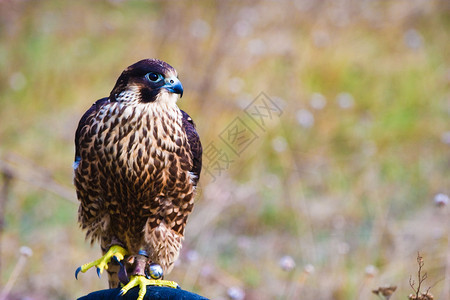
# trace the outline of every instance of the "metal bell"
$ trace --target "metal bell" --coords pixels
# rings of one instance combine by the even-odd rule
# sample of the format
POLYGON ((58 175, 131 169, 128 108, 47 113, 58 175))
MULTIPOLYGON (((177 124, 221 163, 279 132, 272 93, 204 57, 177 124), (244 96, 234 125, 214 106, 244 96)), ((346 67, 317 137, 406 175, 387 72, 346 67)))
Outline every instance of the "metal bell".
POLYGON ((163 270, 161 266, 159 264, 155 263, 151 263, 149 266, 148 271, 149 269, 149 276, 153 279, 157 280, 162 278, 163 274, 163 270))

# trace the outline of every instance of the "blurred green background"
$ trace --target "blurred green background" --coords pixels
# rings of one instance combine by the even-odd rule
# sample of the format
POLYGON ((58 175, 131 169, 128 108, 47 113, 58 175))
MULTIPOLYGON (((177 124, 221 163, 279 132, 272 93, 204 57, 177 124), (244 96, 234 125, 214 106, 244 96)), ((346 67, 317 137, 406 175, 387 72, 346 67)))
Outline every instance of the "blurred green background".
POLYGON ((77 224, 77 201, 72 183, 73 137, 79 118, 96 99, 107 96, 124 68, 140 59, 155 57, 166 61, 177 69, 185 90, 179 106, 193 116, 205 148, 218 150, 232 161, 218 170, 209 153, 197 203, 188 223, 183 251, 175 269, 168 277, 187 289, 215 299, 374 299, 371 290, 386 285, 399 286, 392 299, 405 299, 412 291, 407 280, 417 272, 417 250, 423 255, 428 278, 424 285, 439 299, 445 299, 450 285, 449 207, 434 203, 447 201, 450 190, 450 6, 447 1, 383 1, 371 0, 307 1, 119 1, 47 1, 5 0, 0 2, 0 165, 5 175, 0 179, 3 229, 1 237, 0 285, 7 283, 19 259, 19 248, 24 245, 33 250, 11 291, 9 299, 72 299, 107 286, 105 278, 97 279, 94 271, 81 275, 77 282, 74 277, 76 267, 99 256, 99 246, 90 247, 77 224), (237 155, 224 142, 224 134, 237 117, 257 136, 237 155), (244 108, 257 108, 262 98, 280 109, 261 127, 257 127, 244 108))

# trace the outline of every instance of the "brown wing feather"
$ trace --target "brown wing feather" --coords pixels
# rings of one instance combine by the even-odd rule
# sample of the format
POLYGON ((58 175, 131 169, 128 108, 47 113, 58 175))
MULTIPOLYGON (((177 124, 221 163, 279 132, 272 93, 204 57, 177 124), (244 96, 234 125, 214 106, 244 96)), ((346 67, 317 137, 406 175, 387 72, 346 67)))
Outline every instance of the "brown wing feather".
POLYGON ((199 182, 202 165, 202 147, 199 136, 196 130, 195 125, 191 117, 185 112, 181 110, 183 117, 182 121, 184 130, 187 136, 190 149, 192 155, 193 165, 191 171, 196 177, 195 181, 195 185, 199 182))
POLYGON ((76 132, 75 137, 75 162, 79 162, 80 156, 80 146, 81 148, 80 141, 81 133, 82 129, 86 126, 88 126, 89 122, 88 119, 92 118, 100 109, 102 106, 109 102, 109 98, 105 97, 96 101, 83 115, 79 122, 76 132))
POLYGON ((100 215, 105 214, 103 203, 99 199, 100 192, 95 185, 91 184, 92 180, 91 175, 96 173, 96 158, 90 157, 89 161, 81 161, 81 153, 89 149, 92 136, 88 134, 94 124, 94 118, 101 108, 109 102, 108 98, 103 98, 96 101, 84 114, 80 120, 75 135, 75 159, 74 164, 75 174, 74 183, 76 187, 77 196, 80 201, 78 216, 78 220, 82 229, 87 230, 86 237, 91 239, 91 243, 100 238, 99 228, 103 219, 100 215))

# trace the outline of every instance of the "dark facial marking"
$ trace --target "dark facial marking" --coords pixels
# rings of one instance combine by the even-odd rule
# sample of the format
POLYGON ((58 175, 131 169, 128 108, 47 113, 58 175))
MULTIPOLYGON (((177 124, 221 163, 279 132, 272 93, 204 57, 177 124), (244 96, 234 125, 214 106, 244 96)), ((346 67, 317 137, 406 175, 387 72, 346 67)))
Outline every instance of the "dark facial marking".
POLYGON ((147 87, 144 87, 140 89, 141 95, 142 97, 141 102, 147 103, 155 101, 157 96, 159 92, 159 88, 155 89, 151 89, 147 87))

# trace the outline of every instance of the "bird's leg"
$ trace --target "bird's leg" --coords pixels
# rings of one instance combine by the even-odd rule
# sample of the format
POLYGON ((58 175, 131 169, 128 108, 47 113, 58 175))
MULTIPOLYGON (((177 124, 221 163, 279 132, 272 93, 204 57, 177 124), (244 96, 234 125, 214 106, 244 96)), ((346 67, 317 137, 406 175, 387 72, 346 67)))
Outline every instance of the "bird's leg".
POLYGON ((118 245, 114 245, 109 248, 109 250, 102 257, 92 262, 83 265, 76 269, 75 275, 76 279, 79 273, 80 272, 84 273, 85 272, 89 269, 95 266, 97 269, 97 273, 99 277, 102 272, 103 274, 103 270, 108 269, 108 264, 111 260, 114 257, 119 262, 125 258, 123 257, 129 253, 122 247, 118 245))
MULTIPOLYGON (((122 295, 128 292, 133 287, 139 286, 139 295, 137 300, 143 300, 147 290, 147 286, 161 286, 175 288, 179 288, 179 286, 176 282, 172 281, 163 280, 157 279, 150 279, 148 275, 147 277, 146 270, 148 266, 148 257, 145 251, 141 250, 135 258, 133 267, 135 267, 131 273, 130 280, 121 290, 120 294, 122 295)), ((159 276, 160 279, 163 276, 159 276)))

